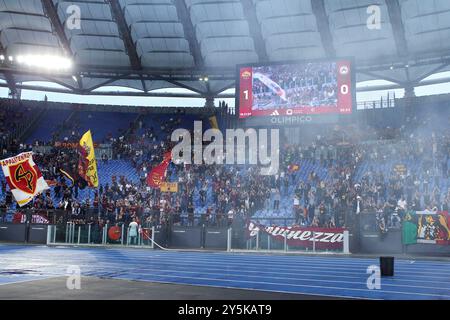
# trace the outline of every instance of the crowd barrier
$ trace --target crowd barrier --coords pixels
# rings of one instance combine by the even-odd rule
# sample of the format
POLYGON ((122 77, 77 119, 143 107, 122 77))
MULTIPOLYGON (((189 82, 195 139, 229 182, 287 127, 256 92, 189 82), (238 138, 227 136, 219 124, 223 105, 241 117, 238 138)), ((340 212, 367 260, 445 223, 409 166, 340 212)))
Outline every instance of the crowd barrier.
POLYGON ((234 223, 229 226, 183 226, 145 225, 141 226, 136 238, 130 237, 128 225, 122 223, 100 226, 96 224, 77 224, 70 221, 56 224, 30 223, 32 215, 30 213, 24 223, 5 222, 5 219, 0 219, 0 242, 21 243, 81 245, 99 245, 136 246, 149 248, 170 249, 207 249, 237 251, 323 252, 340 253, 428 255, 450 256, 450 245, 426 244, 422 243, 403 245, 401 228, 391 228, 383 234, 374 222, 374 214, 365 213, 359 216, 358 223, 353 229, 341 231, 300 227, 297 233, 286 229, 282 226, 265 229, 261 226, 257 229, 250 231, 248 226, 243 221, 234 223))
POLYGON ((228 236, 229 236, 228 232, 228 228, 206 228, 205 230, 204 243, 204 247, 207 249, 225 249, 227 248, 228 236))
POLYGON ((227 246, 228 227, 213 227, 202 225, 203 226, 191 227, 173 226, 170 231, 170 239, 169 246, 172 248, 195 248, 218 249, 225 250, 227 246))
POLYGON ((47 224, 33 224, 29 226, 28 233, 28 242, 31 243, 41 244, 45 244, 47 240, 48 226, 47 224))
POLYGON ((286 229, 283 227, 269 227, 270 230, 264 229, 255 230, 241 234, 234 232, 231 228, 231 251, 238 251, 290 252, 325 253, 336 253, 349 254, 349 234, 348 230, 342 229, 329 229, 301 227, 293 229, 286 229))
POLYGON ((170 237, 169 246, 179 248, 202 248, 203 240, 203 227, 181 227, 173 226, 170 233, 170 237))
POLYGON ((130 227, 122 223, 109 225, 107 224, 101 226, 94 224, 76 224, 72 222, 68 222, 64 225, 47 225, 46 240, 47 244, 92 245, 130 245, 154 247, 154 241, 152 241, 156 227, 147 227, 143 226, 139 228, 139 232, 137 232, 135 237, 130 231, 130 227))
POLYGON ((0 224, 0 241, 4 242, 8 242, 23 243, 27 242, 27 225, 25 224, 2 223, 1 223, 0 224))

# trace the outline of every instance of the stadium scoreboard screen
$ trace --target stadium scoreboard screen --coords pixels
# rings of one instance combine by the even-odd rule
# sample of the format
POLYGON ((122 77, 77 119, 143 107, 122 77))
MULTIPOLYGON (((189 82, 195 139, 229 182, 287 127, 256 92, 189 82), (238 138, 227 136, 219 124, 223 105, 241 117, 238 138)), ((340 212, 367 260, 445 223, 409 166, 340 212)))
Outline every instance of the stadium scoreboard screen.
POLYGON ((307 123, 317 123, 336 122, 345 117, 351 116, 355 103, 355 85, 352 58, 335 60, 279 63, 260 65, 237 65, 237 80, 236 97, 237 115, 239 119, 243 119, 247 125, 295 125, 307 123))

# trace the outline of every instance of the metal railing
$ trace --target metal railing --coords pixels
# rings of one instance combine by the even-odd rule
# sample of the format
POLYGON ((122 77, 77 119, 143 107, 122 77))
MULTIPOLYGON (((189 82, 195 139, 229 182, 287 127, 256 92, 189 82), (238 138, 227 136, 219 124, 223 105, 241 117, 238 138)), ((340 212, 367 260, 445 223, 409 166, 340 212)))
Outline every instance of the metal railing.
POLYGON ((395 106, 396 99, 391 97, 387 97, 389 98, 381 98, 380 100, 370 101, 361 101, 357 102, 357 110, 366 110, 379 109, 394 108, 395 106))
POLYGON ((153 249, 155 241, 154 242, 155 228, 154 226, 150 228, 141 227, 135 236, 130 234, 130 227, 123 223, 111 225, 106 224, 102 226, 91 224, 76 224, 70 221, 63 225, 48 225, 47 236, 47 245, 56 245, 60 244, 71 245, 98 245, 102 246, 109 245, 119 245, 143 247, 144 246, 153 249), (112 235, 117 234, 117 238, 112 235))
MULTIPOLYGON (((290 229, 278 235, 284 239, 281 239, 273 236, 264 231, 258 230, 254 236, 248 237, 238 238, 232 228, 228 228, 227 251, 250 251, 273 252, 292 252, 321 253, 336 253, 349 254, 350 252, 349 236, 350 234, 348 230, 343 230, 341 240, 338 242, 342 245, 334 246, 324 246, 323 238, 319 238, 325 233, 323 232, 310 231, 310 235, 300 244, 290 244, 291 238, 289 238, 290 229)), ((300 236, 303 237, 304 234, 300 236)))

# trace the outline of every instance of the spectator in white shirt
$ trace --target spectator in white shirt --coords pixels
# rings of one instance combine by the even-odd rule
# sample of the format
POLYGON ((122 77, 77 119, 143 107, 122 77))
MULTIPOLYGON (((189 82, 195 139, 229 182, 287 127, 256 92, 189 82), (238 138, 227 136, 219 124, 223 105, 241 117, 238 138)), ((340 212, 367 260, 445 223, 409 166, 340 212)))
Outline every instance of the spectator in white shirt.
POLYGON ((137 223, 135 218, 133 218, 133 220, 129 225, 128 229, 129 241, 130 244, 137 244, 138 227, 139 227, 138 223, 137 223))

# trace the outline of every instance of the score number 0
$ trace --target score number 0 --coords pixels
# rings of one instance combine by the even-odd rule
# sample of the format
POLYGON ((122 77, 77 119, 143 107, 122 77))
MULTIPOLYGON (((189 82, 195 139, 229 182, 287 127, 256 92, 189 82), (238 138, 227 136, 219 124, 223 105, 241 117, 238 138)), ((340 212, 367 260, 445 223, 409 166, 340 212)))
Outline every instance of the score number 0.
POLYGON ((347 84, 343 84, 340 88, 341 94, 345 95, 349 93, 349 89, 347 84))
MULTIPOLYGON (((349 92, 349 88, 347 84, 343 84, 342 86, 341 84, 340 91, 342 95, 347 95, 349 92)), ((341 112, 346 112, 351 110, 347 108, 346 108, 340 109, 341 112)))

